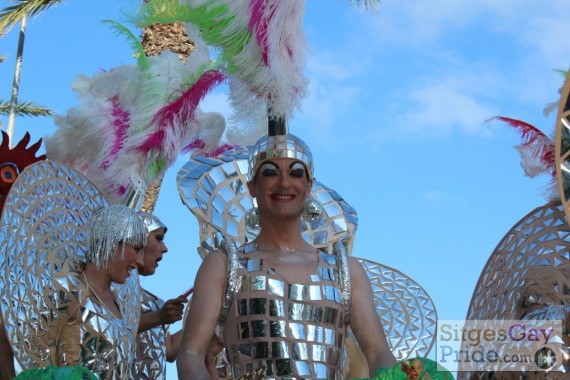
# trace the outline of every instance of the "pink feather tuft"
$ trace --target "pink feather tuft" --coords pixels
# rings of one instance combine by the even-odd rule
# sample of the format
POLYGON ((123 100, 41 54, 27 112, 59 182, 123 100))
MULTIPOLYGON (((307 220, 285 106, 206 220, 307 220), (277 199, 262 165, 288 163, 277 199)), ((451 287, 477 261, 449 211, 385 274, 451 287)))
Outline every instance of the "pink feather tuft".
POLYGON ((138 149, 143 152, 148 152, 152 150, 159 150, 162 148, 165 136, 165 130, 159 130, 159 131, 152 133, 142 144, 138 149))
POLYGON ((146 152, 153 149, 162 150, 163 146, 160 144, 164 138, 165 130, 177 126, 184 127, 185 123, 181 125, 175 121, 180 120, 191 120, 199 103, 211 89, 222 82, 225 78, 225 74, 217 70, 211 70, 205 72, 196 82, 192 87, 187 90, 175 101, 161 108, 153 118, 150 125, 157 125, 157 132, 153 133, 141 146, 139 150, 146 152))
POLYGON ((219 146, 211 153, 207 154, 204 155, 207 157, 216 157, 226 152, 227 151, 234 149, 238 146, 237 145, 229 144, 223 144, 219 146))
POLYGON ((523 121, 515 119, 500 116, 496 116, 487 120, 487 122, 495 120, 503 121, 504 122, 518 131, 522 139, 522 146, 527 147, 534 145, 532 152, 533 157, 540 159, 540 162, 550 169, 550 174, 554 177, 556 176, 555 167, 555 161, 554 144, 552 140, 536 127, 523 121))
POLYGON ((207 157, 216 157, 225 152, 237 147, 237 145, 229 144, 223 144, 217 147, 213 152, 207 153, 203 153, 201 149, 204 149, 206 145, 202 139, 198 138, 187 145, 181 150, 181 154, 186 154, 197 150, 197 154, 192 154, 192 156, 200 155, 207 157))
POLYGON ((181 154, 186 154, 191 152, 195 150, 200 150, 204 148, 205 147, 205 143, 202 139, 198 138, 187 145, 181 149, 181 154))
POLYGON ((130 115, 128 111, 123 110, 119 104, 119 96, 116 95, 109 99, 112 105, 111 114, 114 119, 113 126, 112 124, 114 138, 108 158, 104 160, 101 166, 102 169, 107 169, 112 161, 113 162, 123 147, 123 143, 127 136, 127 131, 130 125, 130 115))
POLYGON ((264 65, 268 66, 269 59, 268 58, 269 53, 268 32, 268 27, 275 12, 275 9, 270 10, 268 15, 265 15, 265 11, 269 6, 266 0, 251 0, 250 7, 251 16, 248 24, 248 28, 251 34, 255 35, 256 41, 262 53, 262 57, 264 65))

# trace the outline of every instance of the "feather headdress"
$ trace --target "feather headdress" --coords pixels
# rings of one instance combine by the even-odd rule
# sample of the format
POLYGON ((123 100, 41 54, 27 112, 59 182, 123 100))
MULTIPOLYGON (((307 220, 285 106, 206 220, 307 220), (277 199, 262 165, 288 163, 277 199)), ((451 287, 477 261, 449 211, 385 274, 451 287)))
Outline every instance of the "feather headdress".
POLYGON ((89 178, 114 202, 119 202, 133 183, 140 182, 145 188, 172 164, 180 152, 192 150, 196 154, 209 153, 217 148, 225 127, 225 119, 219 113, 203 113, 197 105, 210 90, 224 80, 225 74, 211 62, 207 49, 195 31, 189 30, 197 47, 195 56, 185 64, 174 53, 166 52, 156 57, 141 58, 142 50, 134 43, 138 64, 117 67, 90 77, 79 75, 71 87, 79 94, 80 104, 68 110, 67 115, 54 118, 58 127, 55 134, 45 139, 48 158, 65 163, 78 170, 89 178))
POLYGON ((269 107, 271 113, 281 116, 285 115, 290 116, 299 105, 301 98, 306 95, 308 82, 303 73, 305 42, 302 28, 305 0, 284 1, 268 0, 187 0, 180 3, 164 0, 150 0, 143 5, 138 24, 143 26, 158 22, 165 22, 181 21, 194 24, 201 32, 202 38, 210 45, 220 49, 220 58, 232 80, 243 82, 245 86, 239 86, 240 92, 232 91, 232 102, 234 106, 241 104, 243 98, 253 98, 262 103, 264 108, 269 107))
MULTIPOLYGON (((240 145, 250 145, 267 132, 267 119, 289 120, 300 107, 301 100, 308 94, 308 81, 303 72, 304 68, 306 44, 302 27, 305 8, 305 0, 280 1, 276 0, 146 0, 140 9, 137 22, 140 28, 156 23, 170 23, 179 21, 195 25, 200 31, 203 39, 211 46, 218 48, 220 61, 227 71, 230 90, 230 102, 234 112, 230 119, 231 123, 226 136, 229 140, 240 145)), ((349 0, 350 4, 363 5, 368 9, 375 9, 379 0, 349 0)))

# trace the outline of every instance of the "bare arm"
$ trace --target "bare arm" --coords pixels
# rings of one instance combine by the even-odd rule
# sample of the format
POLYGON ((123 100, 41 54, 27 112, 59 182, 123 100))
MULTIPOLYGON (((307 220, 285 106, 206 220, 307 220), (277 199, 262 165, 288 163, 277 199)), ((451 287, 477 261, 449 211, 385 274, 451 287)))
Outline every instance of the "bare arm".
POLYGON ((150 329, 160 325, 169 324, 176 322, 182 319, 184 307, 184 305, 188 300, 182 297, 172 299, 167 300, 159 310, 142 313, 140 318, 138 331, 139 333, 150 329))
POLYGON ((179 350, 181 344, 183 333, 182 329, 171 336, 169 333, 166 337, 166 360, 169 362, 174 362, 178 356, 179 350))
POLYGON ((383 327, 379 318, 376 312, 371 286, 368 278, 360 263, 354 257, 349 257, 350 270, 352 290, 351 321, 350 325, 359 344, 367 360, 369 368, 369 374, 372 378, 379 368, 386 367, 391 367, 396 364, 396 360, 389 348, 383 327))
POLYGON ((218 371, 216 365, 216 359, 218 355, 224 348, 224 344, 221 338, 216 335, 214 335, 211 342, 206 355, 206 367, 209 373, 212 380, 219 380, 218 371))
POLYGON ((177 360, 177 366, 179 379, 186 380, 207 380, 211 378, 205 363, 206 356, 212 340, 221 308, 227 273, 225 255, 219 252, 215 252, 208 255, 204 260, 197 273, 192 300, 184 326, 183 336, 177 360))

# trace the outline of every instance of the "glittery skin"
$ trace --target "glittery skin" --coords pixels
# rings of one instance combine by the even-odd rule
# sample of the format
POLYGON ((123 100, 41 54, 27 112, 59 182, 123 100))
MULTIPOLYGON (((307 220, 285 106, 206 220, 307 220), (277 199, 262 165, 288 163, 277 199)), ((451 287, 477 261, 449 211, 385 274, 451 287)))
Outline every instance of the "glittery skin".
POLYGON ((89 287, 83 271, 83 264, 71 260, 69 271, 66 277, 58 278, 60 289, 51 300, 57 307, 57 317, 53 318, 48 329, 48 348, 51 358, 51 364, 61 366, 83 365, 95 373, 101 379, 109 380, 120 379, 129 379, 134 351, 135 336, 138 328, 138 313, 133 313, 117 291, 113 291, 122 316, 117 316, 110 312, 89 287))
MULTIPOLYGON (((136 347, 135 362, 132 370, 131 379, 145 379, 164 380, 166 375, 166 339, 169 325, 160 325, 137 334, 136 343, 136 347)), ((155 296, 143 289, 141 296, 141 313, 158 311, 164 305, 164 301, 155 296)))
POLYGON ((265 367, 266 379, 340 379, 342 374, 342 350, 346 328, 346 305, 341 295, 348 293, 343 287, 349 285, 348 279, 342 280, 342 258, 320 251, 316 273, 312 275, 304 283, 290 283, 273 268, 267 267, 261 259, 250 257, 257 249, 256 244, 247 244, 234 253, 228 253, 228 259, 238 259, 238 269, 230 273, 228 284, 233 283, 234 294, 228 295, 233 286, 228 286, 225 299, 233 298, 225 320, 224 337, 228 357, 231 364, 234 377, 242 376, 258 368, 265 367))
POLYGON ((275 158, 290 158, 298 160, 305 164, 308 172, 309 179, 313 179, 313 172, 314 172, 312 155, 308 146, 299 138, 291 134, 274 136, 264 136, 258 140, 254 146, 249 150, 247 181, 251 183, 259 167, 266 161, 275 158))

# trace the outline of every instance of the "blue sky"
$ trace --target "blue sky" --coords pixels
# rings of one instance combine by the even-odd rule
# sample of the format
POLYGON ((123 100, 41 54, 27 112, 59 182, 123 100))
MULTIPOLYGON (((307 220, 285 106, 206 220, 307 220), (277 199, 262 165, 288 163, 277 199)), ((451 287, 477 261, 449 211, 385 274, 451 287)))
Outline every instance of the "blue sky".
MULTIPOLYGON (((542 114, 545 105, 556 100, 564 78, 553 69, 567 69, 570 62, 570 23, 566 22, 570 7, 568 0, 476 0, 384 0, 374 14, 349 6, 348 1, 307 0, 305 30, 309 46, 306 73, 310 81, 310 93, 290 123, 290 131, 304 139, 313 148, 316 178, 342 195, 358 211, 360 224, 352 254, 394 267, 418 281, 434 299, 440 319, 464 319, 478 276, 489 256, 506 232, 526 214, 547 201, 541 196, 549 178, 528 179, 520 168, 518 153, 511 147, 520 141, 515 132, 499 123, 484 124, 485 119, 498 115, 522 119, 535 125, 551 136, 554 132, 554 114, 547 118, 542 114)), ((77 73, 90 74, 119 65, 135 63, 128 45, 100 21, 104 19, 126 20, 122 12, 131 9, 136 2, 121 0, 67 1, 28 22, 20 94, 20 100, 33 100, 63 114, 78 102, 69 86, 77 73)), ((143 285, 166 300, 179 294, 191 286, 199 263, 197 221, 180 201, 174 175, 188 159, 182 156, 167 173, 155 211, 169 227, 166 241, 170 250, 155 276, 143 279, 143 285)), ((0 98, 9 100, 18 34, 17 27, 0 40, 0 54, 8 57, 0 66, 0 98)), ((16 133, 18 140, 26 130, 36 139, 55 132, 51 118, 17 118, 16 133)), ((225 91, 217 91, 204 100, 203 109, 229 114, 225 91)), ((176 379, 174 366, 169 367, 169 378, 176 379)), ((6 127, 7 117, 0 120, 6 127)))

